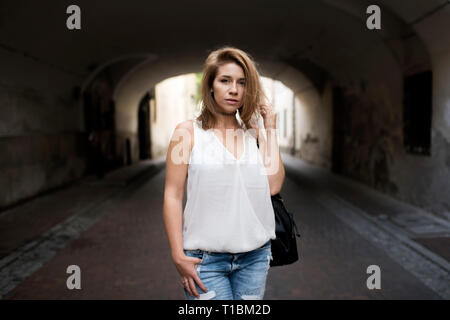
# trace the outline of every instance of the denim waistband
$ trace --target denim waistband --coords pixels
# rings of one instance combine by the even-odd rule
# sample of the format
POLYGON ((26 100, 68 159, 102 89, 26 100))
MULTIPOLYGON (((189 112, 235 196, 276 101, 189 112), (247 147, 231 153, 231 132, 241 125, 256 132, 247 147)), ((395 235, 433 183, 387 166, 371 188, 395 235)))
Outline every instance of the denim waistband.
POLYGON ((184 249, 185 252, 188 252, 194 254, 206 253, 209 254, 221 254, 219 253, 226 254, 240 254, 250 252, 256 250, 262 249, 270 247, 271 243, 271 240, 268 240, 266 243, 261 246, 250 251, 244 252, 233 253, 227 252, 218 252, 210 251, 199 249, 184 249))

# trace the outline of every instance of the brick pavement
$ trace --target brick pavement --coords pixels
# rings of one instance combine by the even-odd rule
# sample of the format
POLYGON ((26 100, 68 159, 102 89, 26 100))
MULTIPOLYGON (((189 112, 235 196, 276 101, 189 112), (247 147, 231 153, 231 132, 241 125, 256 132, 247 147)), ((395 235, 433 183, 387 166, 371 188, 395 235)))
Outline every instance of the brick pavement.
MULTIPOLYGON (((8 299, 184 299, 176 270, 171 261, 168 242, 165 234, 162 215, 164 179, 165 171, 163 170, 115 203, 104 216, 78 238, 73 240, 54 257, 3 298, 8 299), (81 267, 82 290, 67 290, 66 285, 66 267, 74 263, 81 267)), ((373 240, 363 235, 333 213, 333 209, 317 200, 321 191, 317 186, 306 179, 287 178, 282 192, 289 210, 294 212, 302 237, 298 239, 300 261, 290 266, 272 268, 269 273, 265 299, 438 299, 442 298, 420 279, 373 240), (379 265, 382 271, 381 280, 382 290, 369 290, 366 286, 366 267, 373 264, 379 265)))

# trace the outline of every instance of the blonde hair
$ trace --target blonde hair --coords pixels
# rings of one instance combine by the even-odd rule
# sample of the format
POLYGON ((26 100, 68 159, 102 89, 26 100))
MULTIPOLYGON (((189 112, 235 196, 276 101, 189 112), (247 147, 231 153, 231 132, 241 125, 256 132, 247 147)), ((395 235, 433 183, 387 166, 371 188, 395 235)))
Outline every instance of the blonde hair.
POLYGON ((250 124, 250 120, 259 111, 258 106, 266 102, 267 98, 262 88, 258 71, 255 63, 250 55, 243 51, 234 47, 226 46, 211 52, 205 60, 201 85, 202 101, 202 106, 200 114, 196 119, 201 122, 203 129, 207 130, 215 126, 217 119, 215 116, 216 105, 213 97, 211 94, 211 89, 219 67, 228 63, 233 62, 240 66, 243 70, 245 78, 245 87, 242 106, 238 109, 240 118, 245 125, 246 129, 251 128, 250 124))

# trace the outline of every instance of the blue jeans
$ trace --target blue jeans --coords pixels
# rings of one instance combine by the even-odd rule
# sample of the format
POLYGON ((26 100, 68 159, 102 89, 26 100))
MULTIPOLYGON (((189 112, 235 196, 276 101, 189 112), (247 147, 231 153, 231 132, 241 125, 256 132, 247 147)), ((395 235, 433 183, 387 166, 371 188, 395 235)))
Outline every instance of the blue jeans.
MULTIPOLYGON (((261 247, 251 251, 236 254, 228 253, 209 252, 200 250, 183 250, 187 256, 201 259, 201 263, 197 267, 197 272, 200 279, 208 290, 206 293, 196 284, 196 288, 201 300, 259 300, 263 299, 268 271, 270 267, 270 260, 272 259, 271 248, 271 242, 270 240, 261 247)), ((192 296, 184 288, 184 292, 187 300, 199 300, 192 296)))

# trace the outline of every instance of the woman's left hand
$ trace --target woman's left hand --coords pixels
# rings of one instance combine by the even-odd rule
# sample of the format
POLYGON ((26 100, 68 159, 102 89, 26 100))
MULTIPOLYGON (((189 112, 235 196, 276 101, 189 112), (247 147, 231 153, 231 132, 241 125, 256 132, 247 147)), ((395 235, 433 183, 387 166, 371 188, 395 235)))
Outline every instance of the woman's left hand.
POLYGON ((267 103, 269 104, 261 104, 259 107, 260 113, 263 118, 264 121, 264 125, 265 129, 276 129, 276 113, 272 105, 273 104, 267 103))

